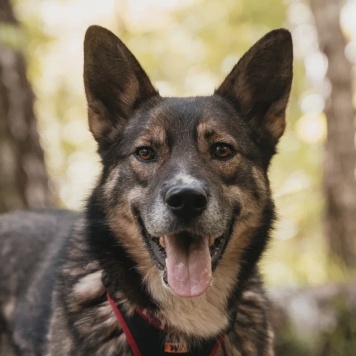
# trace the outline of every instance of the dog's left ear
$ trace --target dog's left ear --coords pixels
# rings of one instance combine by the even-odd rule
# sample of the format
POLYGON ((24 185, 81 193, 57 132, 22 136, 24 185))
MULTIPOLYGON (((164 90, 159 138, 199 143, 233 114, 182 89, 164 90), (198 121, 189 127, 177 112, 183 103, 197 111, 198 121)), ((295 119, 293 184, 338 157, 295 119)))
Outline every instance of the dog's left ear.
POLYGON ((108 142, 124 125, 134 110, 139 104, 153 96, 158 94, 144 71, 135 57, 124 44, 120 41, 118 37, 108 30, 99 26, 90 26, 86 33, 84 43, 84 79, 85 89, 88 105, 88 114, 90 130, 97 141, 100 143, 108 142))
POLYGON ((274 150, 274 147, 283 133, 285 128, 285 112, 291 87, 293 72, 292 66, 293 56, 292 40, 289 31, 283 29, 279 29, 270 32, 257 42, 240 60, 235 66, 215 93, 228 99, 237 109, 243 119, 247 121, 259 141, 260 141, 265 148, 266 144, 274 150))

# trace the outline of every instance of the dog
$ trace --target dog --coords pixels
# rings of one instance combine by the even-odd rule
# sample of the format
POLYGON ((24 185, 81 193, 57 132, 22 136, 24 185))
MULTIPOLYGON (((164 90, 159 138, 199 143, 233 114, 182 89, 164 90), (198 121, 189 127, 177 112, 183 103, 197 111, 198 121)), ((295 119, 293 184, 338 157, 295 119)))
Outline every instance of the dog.
POLYGON ((212 96, 198 97, 161 97, 133 54, 113 33, 99 26, 91 26, 86 33, 84 44, 84 79, 88 108, 89 127, 97 143, 102 165, 102 172, 82 214, 64 210, 22 211, 4 215, 0 219, 1 250, 0 301, 0 355, 152 355, 273 355, 273 333, 270 322, 269 305, 258 270, 258 262, 267 245, 275 216, 267 172, 278 141, 285 129, 285 114, 292 82, 292 40, 288 30, 279 29, 269 32, 244 54, 212 96))

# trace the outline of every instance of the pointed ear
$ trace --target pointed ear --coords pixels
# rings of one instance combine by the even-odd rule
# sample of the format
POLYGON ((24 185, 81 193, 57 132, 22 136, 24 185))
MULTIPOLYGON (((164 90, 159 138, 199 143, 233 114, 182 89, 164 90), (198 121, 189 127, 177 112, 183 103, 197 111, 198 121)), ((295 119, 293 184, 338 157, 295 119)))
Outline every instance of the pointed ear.
POLYGON ((134 56, 128 49, 113 33, 106 29, 99 26, 90 26, 86 33, 84 43, 84 79, 85 89, 88 105, 88 110, 89 126, 93 135, 98 142, 109 141, 123 126, 138 104, 149 98, 159 94, 152 85, 148 77, 134 56))
POLYGON ((270 32, 257 42, 240 60, 235 66, 215 93, 226 98, 236 107, 242 118, 248 122, 251 128, 263 145, 268 145, 274 147, 280 137, 283 133, 285 128, 285 112, 291 87, 293 72, 292 66, 293 56, 292 40, 289 31, 283 29, 279 29, 270 32))

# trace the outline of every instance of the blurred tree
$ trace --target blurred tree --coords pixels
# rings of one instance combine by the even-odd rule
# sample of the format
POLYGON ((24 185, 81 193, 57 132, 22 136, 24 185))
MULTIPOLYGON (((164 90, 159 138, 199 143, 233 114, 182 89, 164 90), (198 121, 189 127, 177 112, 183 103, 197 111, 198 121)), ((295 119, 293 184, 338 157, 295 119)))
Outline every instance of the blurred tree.
POLYGON ((355 168, 356 156, 354 119, 355 115, 352 100, 353 93, 352 88, 352 66, 345 56, 345 48, 346 42, 340 26, 340 11, 344 2, 340 0, 331 1, 323 0, 311 0, 311 7, 314 14, 320 49, 326 56, 328 60, 328 69, 327 76, 330 82, 332 90, 326 101, 325 113, 327 118, 327 139, 325 147, 324 174, 324 186, 326 198, 326 230, 331 251, 349 268, 356 268, 356 191, 355 168))
POLYGON ((43 150, 40 145, 36 119, 33 108, 34 102, 34 95, 26 74, 26 64, 20 48, 22 44, 23 34, 19 24, 14 15, 10 0, 0 0, 0 165, 1 169, 0 178, 0 212, 27 207, 46 207, 52 205, 52 195, 48 186, 48 177, 45 166, 43 150))

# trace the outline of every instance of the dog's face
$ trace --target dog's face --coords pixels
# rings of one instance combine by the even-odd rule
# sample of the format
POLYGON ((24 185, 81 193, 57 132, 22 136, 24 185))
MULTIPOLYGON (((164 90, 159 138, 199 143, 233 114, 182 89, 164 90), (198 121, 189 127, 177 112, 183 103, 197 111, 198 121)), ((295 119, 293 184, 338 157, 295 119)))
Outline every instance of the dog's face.
POLYGON ((249 191, 265 197, 267 186, 256 190, 254 179, 264 179, 261 166, 249 164, 249 160, 254 156, 258 159, 256 148, 248 139, 248 128, 244 122, 235 117, 233 110, 217 96, 210 98, 188 98, 184 99, 158 98, 137 110, 123 131, 124 142, 119 150, 125 158, 126 168, 121 169, 123 190, 134 187, 139 192, 128 199, 137 219, 150 256, 163 271, 163 279, 177 295, 187 297, 200 295, 209 287, 212 277, 212 270, 216 267, 230 237, 234 225, 240 214, 244 218, 248 211, 244 199, 236 188, 239 180, 239 190, 247 187, 246 196, 249 191))
POLYGON ((85 69, 84 76, 88 101, 90 129, 98 143, 104 167, 101 183, 101 200, 118 241, 136 263, 141 274, 146 281, 159 272, 161 285, 167 287, 178 297, 196 297, 208 291, 217 274, 224 275, 226 285, 221 287, 231 290, 247 252, 254 248, 254 264, 263 250, 273 218, 273 204, 270 197, 267 169, 277 143, 285 128, 285 111, 292 81, 292 47, 289 33, 284 30, 271 31, 247 52, 211 97, 164 98, 159 95, 135 58, 118 38, 105 29, 95 26, 88 30, 85 42, 85 69))

